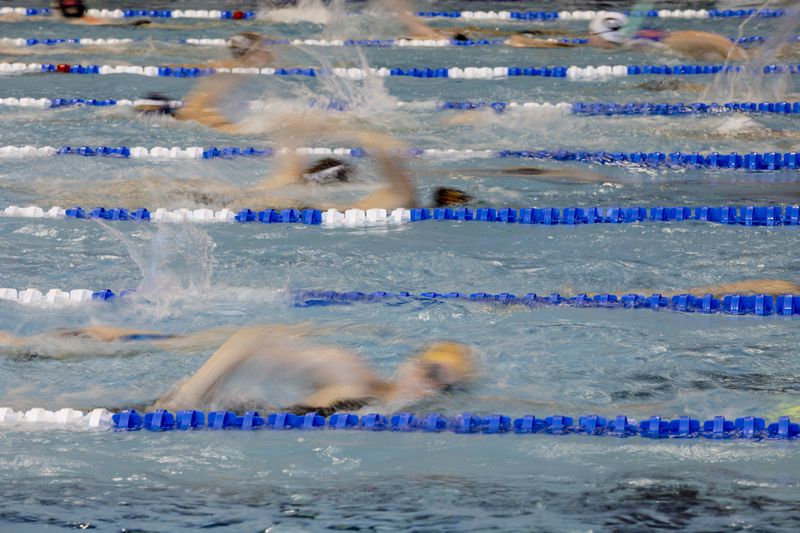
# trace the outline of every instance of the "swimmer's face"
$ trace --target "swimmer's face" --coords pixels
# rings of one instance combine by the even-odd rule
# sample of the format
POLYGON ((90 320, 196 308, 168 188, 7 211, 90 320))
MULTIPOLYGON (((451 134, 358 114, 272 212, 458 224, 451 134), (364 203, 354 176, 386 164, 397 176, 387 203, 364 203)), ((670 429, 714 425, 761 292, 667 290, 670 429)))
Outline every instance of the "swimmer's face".
POLYGON ((58 6, 63 16, 69 18, 80 18, 84 15, 86 8, 82 1, 83 0, 60 0, 58 6))

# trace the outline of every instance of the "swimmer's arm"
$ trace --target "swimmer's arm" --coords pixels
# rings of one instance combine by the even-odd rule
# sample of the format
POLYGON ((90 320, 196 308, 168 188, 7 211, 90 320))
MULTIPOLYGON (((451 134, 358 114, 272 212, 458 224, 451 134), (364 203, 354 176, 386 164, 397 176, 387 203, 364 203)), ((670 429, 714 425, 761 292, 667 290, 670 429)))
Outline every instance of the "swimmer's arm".
POLYGON ((403 26, 409 38, 416 39, 433 39, 437 40, 447 38, 449 36, 444 32, 431 27, 414 14, 413 11, 405 0, 385 0, 382 6, 394 13, 398 22, 403 26))
MULTIPOLYGON (((728 294, 749 295, 763 294, 775 296, 786 294, 800 294, 800 285, 786 280, 770 279, 761 279, 757 280, 748 280, 711 285, 699 286, 671 291, 662 291, 650 289, 641 289, 623 292, 626 294, 630 293, 643 295, 660 294, 665 297, 670 297, 683 294, 700 295, 711 294, 716 298, 721 298, 728 294)), ((588 296, 592 297, 600 293, 587 293, 588 296)))
POLYGON ((280 124, 279 137, 279 143, 287 149, 276 160, 277 169, 271 174, 256 185, 255 189, 259 191, 273 191, 299 182, 304 168, 303 161, 296 151, 299 142, 306 139, 314 133, 325 133, 332 127, 333 122, 325 122, 319 118, 304 117, 300 118, 284 116, 275 118, 275 124, 280 124))
POLYGON ((220 111, 218 105, 221 98, 243 82, 243 77, 234 75, 218 75, 201 79, 194 90, 187 95, 184 101, 184 105, 177 110, 176 117, 180 120, 193 120, 219 131, 234 133, 238 131, 237 125, 229 121, 220 111))
POLYGON ((299 182, 303 171, 303 166, 301 157, 297 154, 294 146, 288 146, 286 152, 281 154, 277 160, 277 170, 257 184, 254 189, 260 192, 269 191, 273 191, 299 182))
POLYGON ((459 171, 473 174, 479 176, 510 176, 523 177, 541 181, 556 182, 583 183, 602 183, 616 181, 607 176, 588 170, 570 168, 554 169, 534 167, 513 167, 505 169, 464 169, 459 171))
MULTIPOLYGON (((141 335, 145 336, 150 335, 158 335, 158 332, 99 325, 100 326, 91 326, 75 330, 76 336, 84 336, 100 342, 114 342, 124 340, 125 337, 141 335)), ((64 333, 56 333, 60 336, 64 333)))
POLYGON ((207 350, 212 347, 219 347, 239 328, 234 326, 223 327, 213 328, 196 332, 171 336, 161 339, 151 340, 152 344, 156 345, 163 350, 175 353, 193 353, 207 350))
POLYGON ((568 43, 528 37, 523 35, 511 35, 506 41, 507 46, 519 48, 553 48, 574 47, 579 46, 573 43, 568 43))
POLYGON ((295 357, 300 354, 276 353, 262 350, 274 339, 285 340, 286 337, 304 335, 305 331, 302 326, 299 330, 290 326, 255 326, 240 329, 235 333, 188 379, 180 383, 176 388, 160 398, 156 404, 158 408, 174 409, 196 405, 200 403, 220 380, 256 354, 274 357, 295 357))
POLYGON ((750 280, 695 287, 687 290, 665 293, 664 296, 671 296, 679 294, 691 294, 695 295, 712 294, 717 298, 730 294, 752 295, 757 294, 765 294, 775 296, 785 294, 800 294, 800 285, 786 280, 770 279, 760 279, 756 280, 750 280))
POLYGON ((748 60, 748 56, 744 49, 733 43, 722 35, 708 32, 688 30, 671 32, 661 41, 675 51, 691 57, 702 58, 708 54, 716 54, 723 60, 728 58, 738 61, 748 60))
POLYGON ((353 206, 360 209, 378 208, 417 207, 416 192, 411 178, 402 161, 402 157, 398 152, 403 149, 391 137, 374 132, 370 132, 360 135, 361 144, 372 156, 378 166, 382 176, 389 184, 389 186, 364 197, 353 206))
POLYGON ((22 346, 26 344, 26 340, 22 337, 18 337, 8 332, 4 331, 0 331, 0 347, 17 347, 22 346))

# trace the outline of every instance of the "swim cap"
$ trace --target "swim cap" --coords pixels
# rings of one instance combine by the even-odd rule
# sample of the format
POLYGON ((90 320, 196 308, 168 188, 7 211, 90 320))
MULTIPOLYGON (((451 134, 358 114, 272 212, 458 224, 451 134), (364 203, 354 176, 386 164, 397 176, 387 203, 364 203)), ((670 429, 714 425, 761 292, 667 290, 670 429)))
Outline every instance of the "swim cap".
POLYGON ((417 361, 424 369, 426 377, 440 387, 448 387, 466 380, 473 375, 475 371, 471 348, 459 343, 447 341, 432 344, 420 355, 417 361))
POLYGON ((82 0, 58 0, 58 6, 63 16, 69 18, 80 18, 84 15, 86 8, 82 0))
POLYGON ((324 185, 336 182, 349 182, 353 168, 348 164, 335 158, 328 157, 318 160, 317 162, 305 169, 302 178, 305 182, 324 185))
POLYGON ((589 24, 589 33, 611 43, 621 44, 627 40, 622 31, 627 25, 628 19, 624 14, 617 12, 599 12, 589 24))
POLYGON ((158 115, 164 115, 175 116, 178 106, 175 101, 159 93, 149 93, 142 99, 134 101, 134 110, 145 114, 158 115))
POLYGON ((262 36, 255 32, 241 32, 232 36, 229 41, 228 46, 232 55, 238 58, 246 55, 255 49, 259 48, 263 40, 262 36))
POLYGON ((456 205, 460 205, 468 203, 472 200, 472 197, 457 189, 444 187, 440 187, 434 190, 433 199, 434 207, 442 207, 456 205))

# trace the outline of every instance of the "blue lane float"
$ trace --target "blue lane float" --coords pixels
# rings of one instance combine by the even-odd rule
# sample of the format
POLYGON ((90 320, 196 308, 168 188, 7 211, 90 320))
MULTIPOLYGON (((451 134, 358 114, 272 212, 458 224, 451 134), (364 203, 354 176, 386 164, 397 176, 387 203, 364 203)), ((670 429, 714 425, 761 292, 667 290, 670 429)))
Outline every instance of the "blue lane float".
MULTIPOLYGON (((624 103, 610 102, 575 102, 568 104, 570 112, 575 115, 610 116, 623 115, 628 116, 647 115, 668 116, 734 113, 792 114, 800 114, 800 102, 736 102, 718 103, 714 102, 706 103, 699 102, 689 103, 669 103, 631 102, 624 103)), ((551 104, 526 105, 515 102, 497 101, 445 101, 436 106, 441 110, 473 110, 490 109, 498 113, 519 109, 555 106, 551 104)))
POLYGON ((496 294, 481 292, 468 293, 453 291, 426 291, 416 294, 404 291, 396 292, 379 291, 368 293, 355 291, 341 292, 326 290, 298 290, 293 293, 295 307, 306 307, 340 305, 348 305, 359 302, 370 303, 380 302, 389 303, 421 302, 432 301, 443 303, 478 303, 498 305, 519 305, 533 308, 559 306, 567 307, 613 309, 649 309, 655 311, 670 311, 687 313, 767 316, 791 316, 800 315, 800 295, 785 294, 775 297, 763 294, 753 295, 731 294, 718 298, 710 294, 698 295, 680 294, 669 297, 658 294, 647 295, 637 294, 617 294, 607 293, 591 295, 583 294, 565 297, 558 293, 546 294, 528 293, 521 296, 505 292, 496 294))
POLYGON ((411 413, 388 415, 372 413, 361 416, 349 413, 336 413, 327 418, 313 412, 300 415, 285 412, 273 413, 263 416, 256 411, 250 411, 240 415, 231 411, 213 411, 206 414, 195 409, 173 412, 158 410, 142 415, 133 409, 112 414, 112 429, 119 431, 134 431, 241 430, 245 431, 264 430, 284 431, 299 430, 322 431, 342 431, 346 430, 406 433, 410 432, 471 434, 570 435, 605 436, 621 438, 634 437, 653 439, 701 439, 797 440, 800 430, 800 424, 793 423, 788 416, 780 416, 776 422, 770 423, 763 418, 750 416, 736 418, 732 420, 719 416, 703 421, 686 416, 669 420, 656 415, 640 422, 624 415, 608 418, 593 414, 577 417, 555 415, 542 418, 529 414, 516 418, 500 414, 482 416, 470 413, 449 417, 436 413, 418 415, 411 413))

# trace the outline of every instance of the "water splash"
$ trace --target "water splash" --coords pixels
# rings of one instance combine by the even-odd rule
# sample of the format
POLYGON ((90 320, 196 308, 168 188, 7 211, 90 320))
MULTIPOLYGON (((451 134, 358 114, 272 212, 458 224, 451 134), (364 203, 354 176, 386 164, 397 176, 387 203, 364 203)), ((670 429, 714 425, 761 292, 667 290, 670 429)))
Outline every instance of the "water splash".
POLYGON ((333 0, 328 7, 320 0, 299 0, 295 6, 289 7, 267 7, 258 11, 257 19, 289 24, 305 22, 322 25, 327 25, 336 20, 340 20, 344 11, 344 0, 333 0))
POLYGON ((141 276, 141 281, 136 288, 136 296, 131 300, 149 303, 154 316, 165 316, 165 313, 174 313, 172 307, 183 302, 182 308, 189 301, 208 294, 211 287, 211 278, 215 243, 200 226, 188 224, 159 224, 154 231, 143 233, 144 239, 137 241, 107 223, 98 222, 106 231, 126 247, 131 260, 139 269, 141 276))
MULTIPOLYGON (((751 59, 743 65, 740 73, 719 73, 704 92, 702 100, 780 101, 785 98, 791 83, 791 75, 788 71, 780 74, 764 74, 764 67, 771 64, 780 63, 782 50, 800 25, 800 3, 785 7, 786 16, 770 20, 771 26, 767 40, 755 53, 751 52, 751 59)), ((746 33, 745 27, 757 17, 753 15, 743 21, 738 28, 737 39, 746 33)), ((758 9, 766 9, 774 2, 767 0, 758 9)))

